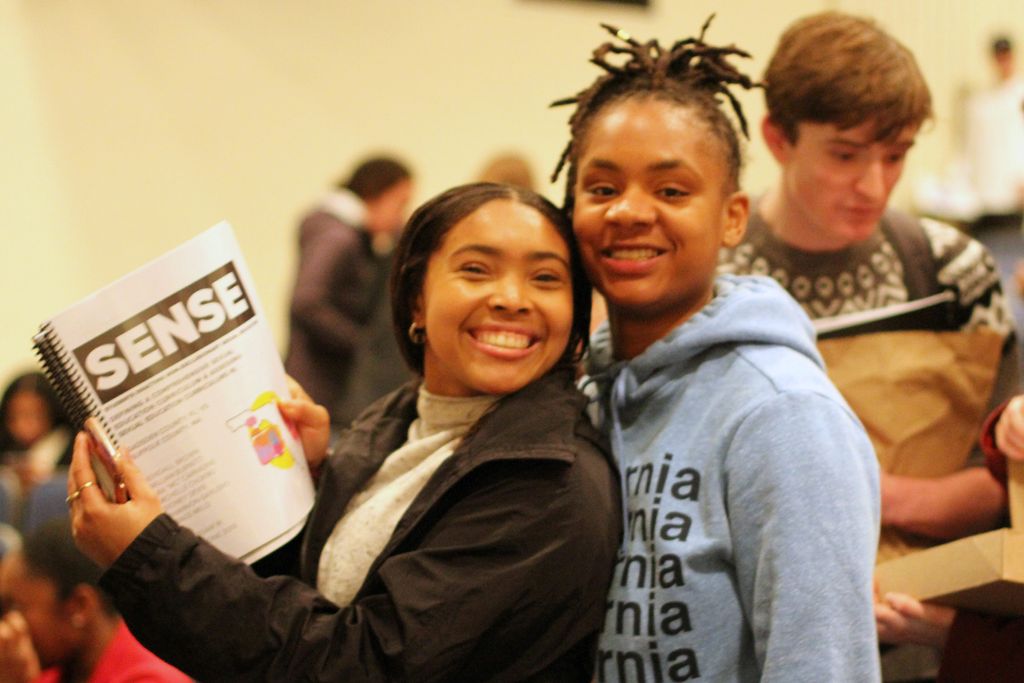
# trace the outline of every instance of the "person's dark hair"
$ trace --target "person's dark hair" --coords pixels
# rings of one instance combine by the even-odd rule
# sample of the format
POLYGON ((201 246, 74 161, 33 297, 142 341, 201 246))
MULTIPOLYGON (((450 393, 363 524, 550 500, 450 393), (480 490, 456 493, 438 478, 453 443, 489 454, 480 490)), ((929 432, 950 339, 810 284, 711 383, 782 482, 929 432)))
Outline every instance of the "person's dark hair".
POLYGON ((730 103, 745 137, 749 138, 747 124, 739 102, 729 90, 731 84, 748 89, 759 86, 727 61, 729 56, 750 57, 748 53, 734 46, 720 47, 705 44, 704 36, 714 14, 704 24, 698 37, 678 41, 669 48, 663 48, 655 39, 641 43, 622 30, 602 24, 619 42, 607 42, 596 48, 590 61, 607 72, 577 95, 555 101, 551 107, 574 104, 576 108, 569 120, 571 136, 550 179, 555 182, 564 166, 568 166, 564 209, 571 214, 577 163, 591 122, 608 105, 629 99, 647 97, 661 99, 690 109, 708 128, 721 145, 727 165, 730 192, 738 190, 742 156, 740 144, 733 124, 720 107, 719 96, 726 98, 730 103), (608 54, 626 54, 626 61, 620 65, 609 63, 608 54))
POLYGON ((992 55, 997 56, 1012 52, 1013 47, 1011 39, 1007 36, 1001 35, 993 39, 991 46, 992 55))
POLYGON ((7 426, 7 417, 10 404, 16 395, 23 392, 29 392, 38 395, 44 402, 48 408, 52 419, 52 427, 55 428, 67 424, 67 419, 55 392, 43 373, 37 372, 29 372, 17 376, 8 385, 0 398, 0 452, 21 447, 9 432, 7 426))
POLYGON ((570 222, 566 215, 541 195, 524 188, 492 183, 473 183, 453 188, 429 200, 414 212, 403 231, 395 250, 390 286, 394 332, 401 352, 410 368, 419 374, 423 373, 424 347, 411 341, 408 331, 413 321, 413 309, 424 285, 429 259, 440 246, 445 236, 456 224, 487 203, 497 200, 509 200, 536 210, 552 225, 565 242, 569 250, 574 313, 569 342, 561 363, 572 363, 579 359, 585 350, 589 334, 591 298, 591 287, 584 271, 570 222))
POLYGON ((374 157, 365 160, 358 165, 347 180, 339 183, 339 187, 349 190, 364 200, 371 200, 379 196, 401 181, 411 178, 411 172, 408 167, 396 159, 389 157, 374 157))
POLYGON ((70 597, 76 587, 85 584, 95 588, 101 599, 104 609, 109 613, 115 613, 115 609, 109 597, 99 586, 99 579, 104 571, 77 549, 74 542, 68 517, 59 517, 46 522, 31 532, 24 538, 21 548, 21 553, 28 571, 34 576, 48 580, 54 584, 59 599, 63 601, 70 597))
POLYGON ((804 121, 833 124, 843 131, 871 120, 875 123, 875 140, 888 140, 909 126, 919 126, 932 116, 931 97, 928 87, 911 52, 872 20, 831 11, 808 16, 796 21, 784 31, 763 75, 768 115, 792 143, 797 141, 798 124, 804 121))

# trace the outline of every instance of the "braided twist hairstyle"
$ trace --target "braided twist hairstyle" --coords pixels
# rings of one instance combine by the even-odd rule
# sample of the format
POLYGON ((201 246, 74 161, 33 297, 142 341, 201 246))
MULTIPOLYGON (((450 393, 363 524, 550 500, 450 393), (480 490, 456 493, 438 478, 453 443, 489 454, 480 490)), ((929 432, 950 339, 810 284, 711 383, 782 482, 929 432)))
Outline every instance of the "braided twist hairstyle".
POLYGON ((719 107, 719 96, 724 96, 730 104, 745 137, 749 138, 747 122, 739 102, 728 87, 736 84, 747 89, 761 86, 735 68, 727 59, 732 56, 750 58, 748 53, 734 46, 717 47, 704 43, 704 36, 713 18, 713 13, 704 24, 698 37, 680 40, 667 49, 654 40, 641 43, 625 31, 606 24, 600 24, 619 42, 607 42, 595 48, 590 61, 605 71, 591 85, 574 96, 554 101, 551 107, 575 104, 576 108, 569 120, 571 136, 550 179, 555 182, 564 167, 568 166, 564 209, 572 212, 577 162, 590 124, 598 113, 608 105, 635 97, 650 97, 664 99, 692 109, 722 144, 727 158, 731 192, 738 189, 742 154, 734 126, 719 107), (609 55, 627 55, 624 63, 616 64, 609 61, 609 55))

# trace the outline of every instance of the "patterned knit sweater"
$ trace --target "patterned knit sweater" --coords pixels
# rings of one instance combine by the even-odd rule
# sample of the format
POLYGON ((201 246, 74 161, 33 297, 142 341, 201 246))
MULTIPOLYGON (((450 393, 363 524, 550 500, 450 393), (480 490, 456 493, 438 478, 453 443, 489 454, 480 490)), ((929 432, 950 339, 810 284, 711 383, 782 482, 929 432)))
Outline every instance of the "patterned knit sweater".
POLYGON ((950 290, 956 295, 954 325, 965 332, 983 325, 1008 336, 1014 328, 1014 321, 1001 287, 996 263, 986 248, 979 242, 948 225, 927 219, 919 221, 931 254, 900 254, 893 236, 895 230, 906 228, 907 220, 897 221, 895 212, 887 212, 881 222, 881 228, 865 241, 836 252, 806 252, 788 245, 775 236, 756 208, 750 219, 745 239, 738 247, 721 250, 719 271, 723 273, 768 275, 779 282, 797 301, 812 319, 871 310, 922 297, 932 292, 911 292, 908 287, 908 270, 923 267, 919 259, 931 258, 937 282, 935 291, 950 290))

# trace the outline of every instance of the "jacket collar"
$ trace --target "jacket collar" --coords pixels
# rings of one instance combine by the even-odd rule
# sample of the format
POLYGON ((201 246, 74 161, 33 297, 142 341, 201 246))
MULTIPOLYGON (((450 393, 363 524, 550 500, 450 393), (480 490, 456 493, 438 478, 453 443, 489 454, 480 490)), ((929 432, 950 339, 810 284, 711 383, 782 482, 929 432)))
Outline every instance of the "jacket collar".
POLYGON ((502 458, 550 458, 573 462, 575 455, 576 426, 586 400, 574 389, 572 372, 567 370, 556 370, 516 392, 505 397, 483 416, 465 438, 460 449, 471 462, 485 453, 489 459, 502 458))
MULTIPOLYGON (((556 370, 519 391, 502 398, 466 435, 451 457, 443 463, 406 512, 381 558, 386 556, 424 513, 452 486, 475 468, 489 462, 503 460, 552 460, 572 463, 576 456, 576 439, 582 437, 591 441, 607 454, 603 439, 582 414, 587 400, 575 389, 572 370, 556 370)), ((329 457, 319 485, 321 492, 310 516, 308 529, 303 542, 303 576, 315 586, 319 552, 350 500, 378 470, 385 458, 405 442, 409 426, 415 417, 419 380, 413 380, 380 401, 367 413, 355 422, 343 439, 342 448, 329 457)))
MULTIPOLYGON (((575 451, 576 427, 587 400, 574 389, 572 371, 559 369, 551 372, 522 389, 499 400, 464 437, 456 452, 465 459, 474 460, 482 455, 515 458, 540 456, 572 461, 575 451)), ((408 383, 375 410, 353 424, 346 448, 346 468, 365 458, 371 467, 378 467, 381 461, 405 442, 408 428, 416 416, 416 404, 419 381, 408 383)))

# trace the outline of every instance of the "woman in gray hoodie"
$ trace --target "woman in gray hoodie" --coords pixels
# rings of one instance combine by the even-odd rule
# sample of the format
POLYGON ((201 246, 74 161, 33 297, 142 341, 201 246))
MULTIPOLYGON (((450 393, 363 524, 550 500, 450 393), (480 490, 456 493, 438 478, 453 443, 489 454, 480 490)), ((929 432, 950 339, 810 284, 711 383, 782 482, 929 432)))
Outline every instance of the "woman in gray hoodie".
POLYGON ((599 681, 615 681, 873 681, 879 677, 872 599, 872 573, 879 522, 878 474, 871 445, 858 420, 825 375, 810 321, 793 300, 769 277, 715 277, 718 249, 740 242, 750 206, 738 183, 740 156, 737 134, 715 99, 729 97, 742 123, 742 115, 727 85, 751 83, 725 59, 739 50, 706 45, 701 38, 684 40, 667 49, 608 27, 620 42, 601 45, 593 58, 607 73, 569 102, 578 104, 570 121, 572 138, 562 160, 568 163, 567 203, 588 275, 607 302, 609 321, 593 336, 590 372, 600 392, 600 426, 609 433, 625 496, 624 540, 613 577, 598 660, 599 681), (608 61, 609 54, 625 54, 622 64, 608 61))

